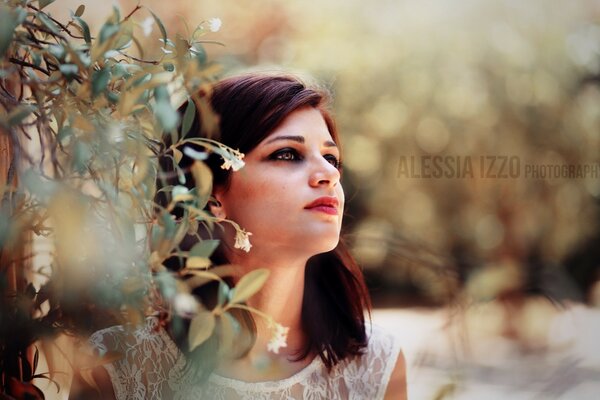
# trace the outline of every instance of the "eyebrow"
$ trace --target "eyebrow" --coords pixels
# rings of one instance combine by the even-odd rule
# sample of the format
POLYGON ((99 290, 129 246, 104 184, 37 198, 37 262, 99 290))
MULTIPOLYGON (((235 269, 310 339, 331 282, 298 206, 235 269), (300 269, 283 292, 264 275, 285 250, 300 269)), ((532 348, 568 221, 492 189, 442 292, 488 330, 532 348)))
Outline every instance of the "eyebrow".
MULTIPOLYGON (((271 139, 266 142, 265 144, 269 144, 276 141, 285 140, 291 140, 303 144, 305 143, 305 140, 303 136, 296 136, 282 135, 284 136, 279 136, 271 139)), ((329 140, 324 142, 325 147, 337 147, 336 143, 332 141, 329 140)))

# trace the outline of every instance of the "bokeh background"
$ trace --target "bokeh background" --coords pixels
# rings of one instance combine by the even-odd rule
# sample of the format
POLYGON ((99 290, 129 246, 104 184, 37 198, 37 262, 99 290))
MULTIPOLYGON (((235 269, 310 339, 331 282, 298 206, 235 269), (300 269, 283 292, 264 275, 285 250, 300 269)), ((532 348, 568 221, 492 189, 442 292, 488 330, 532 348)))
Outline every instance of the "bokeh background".
MULTIPOLYGON (((142 3, 161 17, 170 34, 194 29, 199 22, 216 16, 222 20, 221 30, 205 37, 225 44, 206 44, 207 56, 229 73, 249 69, 284 70, 312 76, 333 93, 335 115, 342 134, 345 167, 343 180, 348 204, 346 219, 347 237, 368 278, 375 306, 374 321, 387 326, 402 340, 409 367, 409 398, 531 398, 593 399, 600 393, 600 354, 594 339, 600 332, 600 2, 432 0, 421 1, 295 0, 220 0, 170 1, 146 0, 142 3), (591 166, 591 170, 578 178, 526 176, 525 166, 591 166), (473 163, 473 177, 464 171, 426 177, 421 167, 430 157, 442 157, 455 166, 473 163), (509 165, 501 166, 504 159, 519 164, 518 173, 507 176, 509 165)), ((113 4, 87 1, 85 15, 94 33, 109 14, 113 4)), ((58 0, 48 8, 57 18, 64 18, 82 2, 58 0)), ((161 55, 157 26, 142 45, 147 57, 161 55)), ((126 14, 137 2, 122 0, 118 4, 126 14)), ((135 15, 140 23, 151 14, 145 10, 135 15)))

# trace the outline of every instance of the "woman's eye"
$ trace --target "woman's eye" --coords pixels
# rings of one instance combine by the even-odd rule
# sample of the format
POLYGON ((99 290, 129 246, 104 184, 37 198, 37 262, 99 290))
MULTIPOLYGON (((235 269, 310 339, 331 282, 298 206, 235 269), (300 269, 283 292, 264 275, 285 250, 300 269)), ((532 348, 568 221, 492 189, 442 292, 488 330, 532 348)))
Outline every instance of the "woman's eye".
POLYGON ((341 163, 336 156, 329 154, 327 155, 325 155, 324 158, 337 169, 338 169, 341 167, 341 163))
POLYGON ((290 161, 298 161, 301 159, 299 155, 296 150, 292 149, 284 149, 274 153, 271 157, 271 158, 275 160, 290 161))

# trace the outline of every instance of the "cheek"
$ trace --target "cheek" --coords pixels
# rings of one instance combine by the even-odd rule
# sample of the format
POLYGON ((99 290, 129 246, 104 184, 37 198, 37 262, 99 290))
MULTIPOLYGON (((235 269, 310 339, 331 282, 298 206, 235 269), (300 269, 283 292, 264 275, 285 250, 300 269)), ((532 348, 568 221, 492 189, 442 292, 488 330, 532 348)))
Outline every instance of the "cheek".
POLYGON ((290 207, 290 202, 288 196, 289 192, 289 188, 287 184, 255 174, 251 179, 244 179, 245 177, 241 176, 236 180, 232 180, 230 187, 224 199, 229 217, 240 222, 248 221, 256 219, 265 219, 285 211, 286 207, 290 207))

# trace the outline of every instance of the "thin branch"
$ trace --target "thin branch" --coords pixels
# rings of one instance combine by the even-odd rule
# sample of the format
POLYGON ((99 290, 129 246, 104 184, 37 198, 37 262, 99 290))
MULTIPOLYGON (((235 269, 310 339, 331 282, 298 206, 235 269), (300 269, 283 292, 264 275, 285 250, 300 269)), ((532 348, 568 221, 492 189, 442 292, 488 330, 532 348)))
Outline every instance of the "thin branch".
POLYGON ((158 61, 153 61, 140 59, 125 53, 119 50, 118 49, 119 54, 137 62, 150 64, 154 65, 158 65, 161 63, 158 61))
POLYGON ((123 21, 127 21, 135 12, 139 11, 142 7, 139 3, 138 3, 134 9, 123 19, 123 21))
POLYGON ((28 4, 28 7, 36 11, 44 14, 45 15, 55 23, 64 31, 70 36, 73 38, 80 39, 86 39, 82 36, 77 36, 71 33, 67 26, 66 26, 54 18, 50 15, 33 6, 30 4, 28 4))
POLYGON ((9 60, 10 62, 23 66, 32 68, 37 70, 47 75, 48 76, 52 75, 51 74, 48 70, 44 69, 43 68, 30 63, 23 60, 20 60, 13 57, 12 56, 9 60))
POLYGON ((30 21, 24 21, 22 25, 27 26, 33 28, 46 33, 54 37, 60 38, 63 42, 68 42, 68 39, 60 34, 60 33, 53 32, 53 31, 40 25, 38 25, 30 21))

